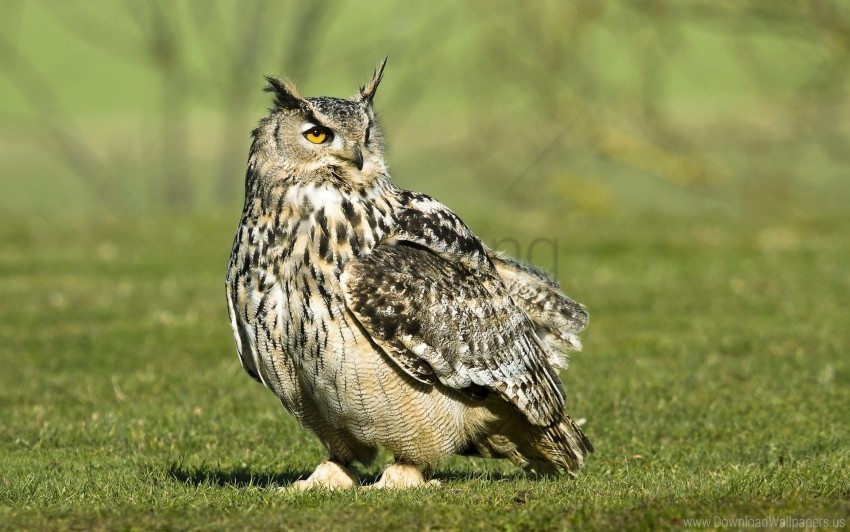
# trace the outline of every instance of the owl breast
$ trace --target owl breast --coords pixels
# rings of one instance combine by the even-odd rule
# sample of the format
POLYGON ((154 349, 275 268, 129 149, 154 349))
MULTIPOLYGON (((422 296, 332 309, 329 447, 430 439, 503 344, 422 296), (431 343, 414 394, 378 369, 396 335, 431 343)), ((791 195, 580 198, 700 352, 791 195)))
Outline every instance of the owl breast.
POLYGON ((240 237, 250 243, 245 252, 232 257, 228 286, 235 303, 237 327, 245 330, 241 356, 248 371, 253 365, 260 381, 274 391, 288 411, 337 451, 350 448, 353 457, 357 455, 355 441, 367 446, 380 444, 398 455, 416 457, 417 462, 432 462, 463 445, 468 438, 469 408, 459 395, 441 386, 426 386, 404 373, 366 335, 346 307, 339 279, 346 262, 369 253, 392 229, 394 207, 386 194, 375 194, 381 201, 371 201, 369 192, 353 199, 334 196, 330 191, 307 188, 297 192, 289 192, 276 215, 260 211, 243 219, 240 237))

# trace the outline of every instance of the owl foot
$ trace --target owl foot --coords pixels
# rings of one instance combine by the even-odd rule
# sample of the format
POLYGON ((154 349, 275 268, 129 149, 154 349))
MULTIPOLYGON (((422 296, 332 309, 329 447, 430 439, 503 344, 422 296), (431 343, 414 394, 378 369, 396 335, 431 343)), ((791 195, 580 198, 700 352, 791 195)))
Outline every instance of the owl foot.
POLYGON ((440 487, 440 482, 436 480, 426 482, 422 473, 418 468, 407 464, 395 463, 386 468, 378 481, 366 488, 373 489, 408 489, 422 486, 435 487, 440 487))
POLYGON ((328 490, 349 489, 359 485, 357 477, 352 471, 344 467, 339 463, 329 460, 319 465, 307 479, 295 481, 291 486, 291 488, 299 491, 321 489, 328 490))

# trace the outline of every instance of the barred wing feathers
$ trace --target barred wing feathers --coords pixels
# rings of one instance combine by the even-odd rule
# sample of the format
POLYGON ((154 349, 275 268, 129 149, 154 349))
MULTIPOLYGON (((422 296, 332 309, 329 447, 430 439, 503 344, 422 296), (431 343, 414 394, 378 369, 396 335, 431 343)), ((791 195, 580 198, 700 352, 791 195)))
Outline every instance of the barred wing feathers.
POLYGON ((511 298, 534 322, 538 336, 545 342, 550 352, 550 363, 559 368, 566 367, 563 351, 570 350, 580 351, 582 347, 578 334, 587 326, 589 319, 588 314, 583 306, 562 293, 557 281, 544 272, 534 267, 516 260, 502 253, 488 249, 487 253, 502 279, 511 298))
POLYGON ((544 426, 559 422, 563 416, 565 393, 557 374, 548 361, 547 351, 535 333, 535 326, 526 313, 515 305, 488 259, 459 261, 452 261, 453 255, 470 246, 461 240, 474 237, 456 216, 443 206, 445 217, 439 227, 427 225, 435 218, 423 212, 424 220, 417 218, 415 212, 407 211, 397 235, 412 240, 397 240, 376 246, 371 253, 347 264, 341 278, 346 305, 372 338, 404 371, 422 382, 431 384, 438 380, 445 386, 475 395, 483 388, 492 390, 514 405, 534 424, 544 426), (419 228, 414 221, 425 224, 427 238, 418 238, 407 231, 419 228), (447 224, 461 224, 453 228, 453 238, 440 238, 447 224), (468 264, 480 264, 480 269, 470 269, 468 264))

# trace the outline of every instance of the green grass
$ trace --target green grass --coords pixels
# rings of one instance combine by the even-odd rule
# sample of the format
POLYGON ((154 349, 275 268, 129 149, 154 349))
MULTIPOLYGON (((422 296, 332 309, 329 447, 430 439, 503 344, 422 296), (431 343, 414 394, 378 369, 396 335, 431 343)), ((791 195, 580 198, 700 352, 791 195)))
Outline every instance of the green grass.
MULTIPOLYGON (((291 15, 276 22, 257 52, 256 90, 237 102, 203 78, 189 86, 188 153, 197 195, 190 215, 162 214, 160 80, 144 60, 144 38, 125 8, 98 1, 86 9, 124 47, 113 54, 112 41, 87 43, 64 23, 75 8, 11 2, 4 33, 49 85, 66 114, 53 117, 96 153, 122 203, 118 208, 57 159, 35 100, 9 76, 0 76, 0 169, 5 183, 0 198, 0 529, 440 528, 455 529, 665 528, 686 526, 688 519, 775 517, 850 519, 850 333, 849 183, 839 134, 830 150, 819 133, 842 123, 842 70, 841 11, 804 10, 799 31, 787 33, 766 14, 761 32, 740 32, 737 23, 704 26, 699 5, 690 17, 665 19, 672 2, 651 3, 654 36, 631 2, 616 3, 564 33, 562 24, 595 11, 571 5, 552 18, 552 35, 564 35, 578 59, 555 73, 534 46, 549 25, 517 35, 517 56, 506 63, 493 47, 521 12, 520 3, 483 14, 478 4, 412 10, 408 2, 383 1, 374 12, 353 4, 332 5, 310 67, 296 76, 284 58, 291 15), (597 448, 578 480, 527 480, 507 463, 455 458, 437 468, 442 489, 411 492, 296 493, 279 490, 325 459, 321 444, 287 415, 272 394, 249 379, 238 365, 226 313, 222 279, 241 200, 239 172, 234 173, 232 205, 216 198, 215 182, 223 163, 247 156, 248 132, 269 102, 260 90, 261 72, 295 76, 304 94, 350 94, 385 52, 392 58, 377 104, 388 135, 393 176, 400 185, 435 195, 450 205, 483 237, 557 272, 568 293, 587 305, 592 317, 584 348, 564 374, 571 414, 588 419, 585 429, 597 448), (240 144, 221 154, 225 106, 245 109, 240 144), (661 141, 646 130, 644 91, 652 95, 667 128, 661 141), (549 137, 568 124, 562 148, 546 152, 549 137), (651 65, 660 69, 660 92, 643 75, 651 65)), ((237 43, 248 12, 225 2, 222 31, 185 33, 187 65, 225 81, 227 68, 207 42, 237 43)), ((181 2, 166 14, 177 22, 187 5, 181 2)), ((380 463, 362 472, 368 481, 380 473, 380 463)))
MULTIPOLYGON (((566 219, 559 233, 559 276, 571 295, 588 305, 592 318, 584 348, 564 375, 572 414, 589 419, 585 428, 597 449, 578 479, 532 480, 502 462, 455 458, 437 468, 442 489, 406 492, 295 493, 276 489, 309 472, 324 456, 320 443, 282 410, 274 396, 244 375, 235 356, 223 296, 223 275, 237 212, 209 216, 81 217, 26 218, 3 214, 0 236, 0 528, 164 528, 168 529, 323 528, 559 529, 565 527, 679 527, 689 518, 739 517, 850 518, 850 430, 846 419, 850 398, 846 302, 850 300, 848 217, 837 216, 754 227, 736 218, 653 218, 566 219)), ((481 234, 514 235, 527 244, 536 233, 514 234, 495 214, 470 221, 481 234)), ((379 473, 379 464, 364 471, 368 479, 379 473)))

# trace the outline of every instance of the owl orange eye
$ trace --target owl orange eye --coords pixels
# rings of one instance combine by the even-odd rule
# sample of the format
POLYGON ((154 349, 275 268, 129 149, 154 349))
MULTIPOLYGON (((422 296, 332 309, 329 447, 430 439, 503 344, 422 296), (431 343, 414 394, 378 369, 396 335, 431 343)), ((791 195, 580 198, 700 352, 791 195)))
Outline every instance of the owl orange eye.
POLYGON ((331 141, 333 138, 333 133, 328 129, 324 127, 320 126, 316 126, 308 130, 303 133, 304 137, 309 141, 315 144, 320 144, 331 141))

